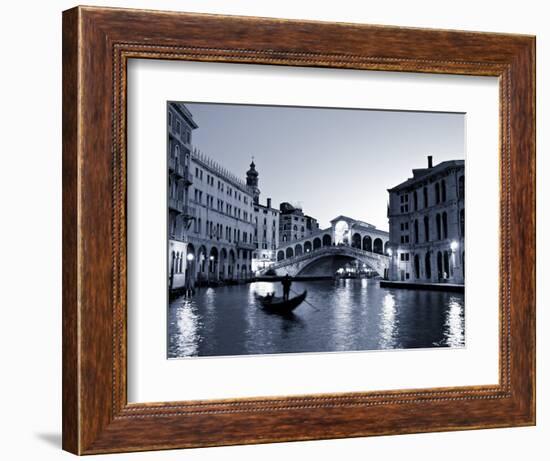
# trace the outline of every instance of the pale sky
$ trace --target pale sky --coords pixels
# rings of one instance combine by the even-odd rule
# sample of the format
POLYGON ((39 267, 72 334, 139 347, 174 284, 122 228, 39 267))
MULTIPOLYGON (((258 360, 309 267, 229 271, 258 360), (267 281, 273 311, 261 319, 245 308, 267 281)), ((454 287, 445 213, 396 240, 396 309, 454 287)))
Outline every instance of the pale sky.
POLYGON ((260 201, 265 204, 266 198, 271 197, 274 208, 284 201, 301 204, 305 213, 318 219, 321 228, 328 227, 330 220, 341 214, 371 223, 384 231, 388 229, 386 210, 388 198, 387 190, 412 176, 411 169, 427 167, 427 155, 432 155, 436 164, 444 160, 464 159, 465 149, 464 114, 444 113, 312 108, 273 106, 185 103, 200 128, 193 131, 192 140, 193 145, 244 180, 253 155, 259 173, 260 201))

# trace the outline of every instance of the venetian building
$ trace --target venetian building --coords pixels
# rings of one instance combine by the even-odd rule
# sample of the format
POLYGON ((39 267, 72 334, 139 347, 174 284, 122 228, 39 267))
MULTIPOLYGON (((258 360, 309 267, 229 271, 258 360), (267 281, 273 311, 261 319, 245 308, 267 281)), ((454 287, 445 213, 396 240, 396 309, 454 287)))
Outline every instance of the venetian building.
MULTIPOLYGON (((169 257, 169 289, 174 290, 188 286, 245 280, 252 276, 252 253, 256 248, 254 241, 254 194, 243 180, 195 148, 191 147, 190 130, 198 128, 190 112, 182 103, 169 103, 169 114, 186 114, 188 134, 183 136, 186 146, 184 167, 174 173, 169 161, 169 230, 170 234, 169 257)), ((169 116, 168 125, 169 134, 173 129, 172 124, 183 121, 169 116)), ((174 159, 176 148, 170 144, 169 151, 174 150, 174 159)))
POLYGON ((198 127, 194 120, 192 115, 183 104, 175 103, 169 103, 167 109, 168 135, 168 153, 167 157, 168 169, 168 217, 169 285, 170 289, 182 287, 185 283, 186 254, 187 250, 187 230, 194 219, 194 209, 189 206, 189 189, 192 183, 192 178, 190 174, 190 166, 192 146, 192 132, 198 127))
POLYGON ((286 245, 294 241, 301 240, 319 232, 319 225, 316 219, 303 213, 303 210, 299 207, 286 202, 282 202, 279 207, 280 211, 279 226, 279 245, 286 245))
POLYGON ((388 214, 390 241, 388 253, 391 257, 389 272, 389 279, 395 281, 426 283, 450 283, 463 284, 465 273, 464 237, 465 231, 465 165, 464 160, 445 161, 433 166, 432 157, 428 156, 428 168, 413 169, 413 176, 402 183, 388 190, 389 194, 388 214))
POLYGON ((252 260, 252 271, 254 272, 265 269, 271 265, 275 260, 279 237, 279 210, 272 207, 271 198, 267 198, 265 206, 260 203, 259 174, 257 170, 253 160, 246 174, 246 183, 250 193, 252 194, 254 203, 253 207, 254 215, 254 239, 255 249, 252 260))

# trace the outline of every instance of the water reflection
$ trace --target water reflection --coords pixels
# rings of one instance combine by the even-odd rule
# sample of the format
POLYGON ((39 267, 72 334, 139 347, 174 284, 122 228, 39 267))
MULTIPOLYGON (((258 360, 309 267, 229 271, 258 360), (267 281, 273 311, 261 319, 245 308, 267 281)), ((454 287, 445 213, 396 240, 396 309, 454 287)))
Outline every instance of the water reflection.
POLYGON ((453 298, 449 304, 449 308, 447 311, 447 317, 445 323, 445 343, 451 347, 461 347, 464 343, 464 312, 463 305, 458 300, 453 298))
POLYGON ((396 319, 395 299, 392 293, 387 293, 384 298, 380 319, 380 349, 388 349, 395 348, 394 334, 395 334, 398 321, 396 319))
POLYGON ((296 294, 308 289, 307 303, 303 303, 292 315, 284 317, 266 312, 258 306, 254 293, 265 294, 272 291, 281 296, 281 283, 261 282, 246 285, 201 289, 192 300, 177 299, 170 306, 168 314, 168 357, 219 356, 283 353, 352 351, 404 348, 464 347, 464 296, 460 294, 415 290, 401 290, 381 288, 376 280, 361 280, 295 282, 291 287, 296 294))

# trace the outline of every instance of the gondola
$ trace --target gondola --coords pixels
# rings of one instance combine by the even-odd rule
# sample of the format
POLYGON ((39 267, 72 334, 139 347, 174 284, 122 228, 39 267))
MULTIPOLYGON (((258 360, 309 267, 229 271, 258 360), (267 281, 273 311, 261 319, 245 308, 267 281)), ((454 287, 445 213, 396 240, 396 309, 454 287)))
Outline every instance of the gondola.
POLYGON ((296 297, 285 300, 281 297, 271 296, 266 296, 256 295, 257 299, 263 308, 268 311, 273 313, 284 314, 289 314, 301 304, 306 298, 307 294, 307 290, 304 290, 304 292, 296 297))

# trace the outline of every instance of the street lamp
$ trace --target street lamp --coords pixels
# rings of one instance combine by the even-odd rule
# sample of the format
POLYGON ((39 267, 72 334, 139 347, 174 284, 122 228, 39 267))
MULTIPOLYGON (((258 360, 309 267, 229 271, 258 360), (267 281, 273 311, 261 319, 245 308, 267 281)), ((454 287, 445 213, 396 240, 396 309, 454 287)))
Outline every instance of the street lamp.
POLYGON ((194 255, 192 253, 188 253, 186 257, 186 258, 188 262, 186 269, 186 290, 185 292, 186 296, 189 296, 191 292, 191 263, 194 259, 194 255))
POLYGON ((455 240, 453 240, 450 245, 452 251, 455 252, 457 250, 459 245, 457 241, 455 240))
POLYGON ((391 248, 388 248, 387 251, 388 256, 389 256, 391 257, 393 252, 391 248))
POLYGON ((210 261, 209 266, 207 273, 207 285, 209 285, 210 272, 212 271, 212 273, 214 268, 213 266, 214 256, 212 255, 210 255, 209 260, 210 261))

